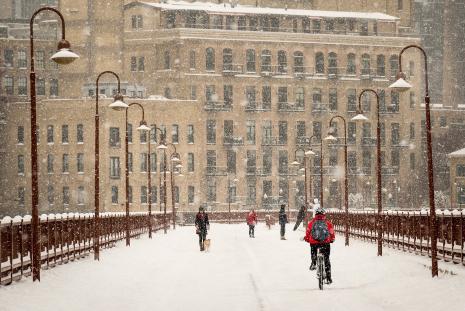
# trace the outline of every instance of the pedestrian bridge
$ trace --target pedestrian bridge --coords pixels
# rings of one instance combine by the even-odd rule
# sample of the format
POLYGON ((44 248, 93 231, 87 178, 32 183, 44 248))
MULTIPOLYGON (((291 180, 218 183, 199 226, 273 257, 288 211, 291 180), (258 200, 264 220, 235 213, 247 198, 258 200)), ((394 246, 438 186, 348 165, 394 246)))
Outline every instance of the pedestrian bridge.
POLYGON ((334 283, 325 287, 323 291, 318 290, 315 272, 307 270, 310 263, 309 245, 300 239, 304 236, 303 227, 294 232, 288 225, 285 241, 280 240, 279 229, 276 225, 268 229, 262 222, 257 225, 254 239, 249 238, 246 224, 224 224, 212 223, 208 237, 212 240, 209 252, 200 252, 194 226, 181 226, 164 234, 162 230, 156 232, 151 240, 145 234, 131 240, 131 247, 126 247, 123 241, 116 242, 115 246, 100 253, 100 261, 94 261, 92 256, 85 256, 70 264, 56 264, 55 268, 42 270, 40 282, 32 282, 31 278, 23 278, 9 286, 0 286, 0 310, 174 310, 274 310, 278 311, 311 309, 320 310, 437 310, 442 309, 461 310, 465 304, 465 269, 462 264, 440 261, 440 278, 431 279, 430 258, 397 248, 385 247, 383 257, 376 256, 376 244, 352 238, 348 247, 344 246, 343 236, 339 234, 331 250, 332 271, 334 283))

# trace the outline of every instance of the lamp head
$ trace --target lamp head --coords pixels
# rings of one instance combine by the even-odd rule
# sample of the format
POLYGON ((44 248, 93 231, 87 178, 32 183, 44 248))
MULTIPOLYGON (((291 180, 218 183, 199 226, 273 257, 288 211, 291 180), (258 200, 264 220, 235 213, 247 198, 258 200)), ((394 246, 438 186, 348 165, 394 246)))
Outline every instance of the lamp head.
POLYGON ((305 155, 310 156, 314 156, 315 154, 315 152, 314 152, 310 149, 306 151, 305 154, 305 155))
POLYGON ((66 40, 62 39, 58 44, 57 52, 56 53, 52 55, 51 60, 52 60, 58 64, 62 65, 66 65, 71 63, 80 57, 75 53, 70 50, 70 43, 66 40))
POLYGON ((331 134, 327 134, 329 135, 325 137, 324 140, 331 142, 336 142, 337 140, 338 139, 331 134))
POLYGON ((357 111, 357 115, 352 118, 351 121, 362 122, 368 121, 369 119, 363 115, 363 111, 359 110, 357 111))
POLYGON ((412 85, 405 80, 406 78, 405 74, 403 72, 399 72, 396 77, 397 79, 394 83, 389 86, 389 88, 400 92, 404 92, 407 91, 412 88, 412 85))
POLYGON ((109 107, 113 109, 113 110, 120 111, 128 108, 129 106, 123 101, 123 97, 120 93, 116 94, 114 98, 114 102, 109 105, 109 107))
POLYGON ((145 120, 143 120, 140 122, 140 126, 136 129, 143 132, 147 132, 151 130, 149 126, 148 128, 146 121, 145 123, 145 120))
POLYGON ((294 160, 291 164, 297 166, 301 164, 296 160, 294 160))
POLYGON ((157 149, 162 149, 163 150, 167 149, 167 148, 166 144, 163 140, 159 146, 157 146, 157 149))

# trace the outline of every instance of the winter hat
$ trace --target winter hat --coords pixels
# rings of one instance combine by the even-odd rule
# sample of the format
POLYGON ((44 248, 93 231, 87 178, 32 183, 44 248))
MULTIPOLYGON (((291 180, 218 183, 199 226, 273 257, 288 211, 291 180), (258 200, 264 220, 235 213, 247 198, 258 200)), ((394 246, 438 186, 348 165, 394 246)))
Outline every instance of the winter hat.
POLYGON ((325 211, 323 207, 319 206, 317 208, 316 206, 315 213, 318 214, 325 214, 325 211))

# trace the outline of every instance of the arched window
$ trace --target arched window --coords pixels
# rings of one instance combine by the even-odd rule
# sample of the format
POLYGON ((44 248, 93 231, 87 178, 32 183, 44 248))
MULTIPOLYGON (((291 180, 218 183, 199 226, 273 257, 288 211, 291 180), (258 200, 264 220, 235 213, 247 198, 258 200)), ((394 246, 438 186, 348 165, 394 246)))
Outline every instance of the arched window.
POLYGON ((251 49, 247 49, 249 50, 246 50, 246 71, 249 72, 255 72, 256 70, 256 61, 255 50, 251 49))
POLYGON ((261 54, 261 71, 264 72, 271 72, 271 51, 267 50, 263 50, 261 54))
POLYGON ((355 54, 353 53, 349 53, 347 56, 347 66, 346 73, 349 75, 355 75, 356 73, 356 69, 355 54))
POLYGON ((383 55, 378 55, 377 58, 377 76, 385 76, 385 56, 383 55))
POLYGON ((317 52, 315 58, 315 72, 318 74, 324 74, 324 56, 322 52, 317 52))
POLYGON ((215 69, 215 52, 213 48, 207 48, 206 51, 206 70, 209 71, 214 71, 215 69))
POLYGON ((287 73, 287 56, 286 52, 281 50, 282 51, 278 51, 278 72, 283 74, 286 73, 287 73))
POLYGON ((233 69, 233 56, 232 49, 226 48, 227 49, 223 49, 223 71, 232 71, 233 69))
POLYGON ((390 73, 391 77, 396 77, 397 74, 399 70, 398 57, 397 55, 391 55, 390 58, 389 63, 390 61, 390 73))
POLYGON ((303 73, 304 71, 304 55, 301 51, 297 51, 295 52, 294 53, 294 73, 303 73))
POLYGON ((370 73, 370 56, 367 54, 363 54, 361 60, 361 75, 369 75, 370 73))
POLYGON ((331 75, 337 75, 337 54, 333 52, 330 52, 328 56, 328 74, 331 75))

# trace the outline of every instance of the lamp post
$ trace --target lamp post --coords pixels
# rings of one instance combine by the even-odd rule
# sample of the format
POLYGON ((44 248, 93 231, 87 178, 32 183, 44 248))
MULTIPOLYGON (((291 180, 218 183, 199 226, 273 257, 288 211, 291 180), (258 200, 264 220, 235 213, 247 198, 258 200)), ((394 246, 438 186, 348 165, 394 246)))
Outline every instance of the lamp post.
POLYGON ((93 241, 94 247, 94 260, 99 260, 99 238, 100 234, 99 221, 99 198, 100 194, 99 189, 99 106, 99 81, 101 77, 105 74, 110 74, 114 76, 117 80, 118 91, 114 98, 113 105, 120 107, 120 109, 124 109, 128 107, 123 101, 123 97, 120 92, 120 78, 115 72, 111 71, 102 71, 98 76, 96 80, 96 90, 95 113, 95 123, 94 134, 95 152, 94 175, 94 203, 95 207, 94 224, 94 237, 93 241))
MULTIPOLYGON (((159 129, 162 134, 162 143, 156 148, 162 150, 163 150, 163 175, 164 179, 163 184, 163 196, 164 212, 163 216, 164 228, 164 234, 167 234, 167 229, 166 208, 167 201, 166 196, 166 148, 167 150, 166 141, 166 131, 161 131, 163 130, 159 129)), ((161 203, 161 199, 160 197, 160 201, 161 203)))
POLYGON ((297 151, 303 151, 304 153, 304 161, 303 166, 304 164, 304 181, 305 203, 306 208, 308 205, 308 200, 307 189, 308 185, 307 180, 307 156, 306 152, 302 147, 301 149, 300 147, 296 149, 294 153, 294 162, 290 163, 295 166, 297 166, 296 167, 300 165, 300 162, 297 161, 297 151))
MULTIPOLYGON (((180 163, 180 157, 178 153, 177 154, 176 146, 172 143, 168 143, 167 146, 171 146, 175 149, 174 150, 170 155, 170 164, 171 168, 170 173, 170 186, 171 190, 172 208, 172 215, 173 229, 175 229, 176 225, 175 223, 176 219, 175 210, 175 206, 174 185, 174 163, 180 163)), ((165 188, 164 190, 166 194, 166 181, 165 183, 165 188)))
POLYGON ((31 176, 32 174, 31 191, 32 196, 31 201, 32 205, 31 209, 32 213, 32 244, 31 248, 32 270, 33 281, 37 280, 40 281, 40 265, 41 257, 40 244, 39 219, 38 202, 39 204, 38 169, 37 132, 37 111, 36 90, 35 85, 36 79, 34 63, 34 41, 33 26, 35 17, 42 11, 51 11, 57 14, 61 20, 62 32, 62 38, 58 45, 58 50, 51 58, 55 63, 63 65, 69 64, 80 57, 70 50, 70 44, 65 38, 65 24, 63 16, 57 9, 50 7, 43 7, 34 12, 30 20, 30 87, 31 141, 31 176))
MULTIPOLYGON (((343 121, 344 129, 344 166, 345 170, 344 177, 344 189, 345 189, 344 193, 345 215, 345 246, 349 246, 349 222, 348 199, 348 177, 347 170, 348 172, 347 163, 347 133, 346 122, 345 118, 339 115, 331 117, 329 124, 330 128, 331 128, 333 120, 337 118, 341 119, 343 121)), ((324 140, 333 141, 337 140, 330 132, 324 140)))
MULTIPOLYGON (((320 139, 320 205, 323 209, 323 140, 320 139)), ((311 147, 311 142, 313 138, 317 138, 315 137, 317 136, 313 135, 309 138, 310 150, 306 152, 311 156, 311 155, 315 155, 311 147)), ((312 191, 310 186, 310 193, 312 196, 312 191)))
MULTIPOLYGON (((231 185, 230 174, 228 171, 227 175, 228 191, 228 218, 229 216, 228 224, 231 224, 231 185)), ((234 178, 233 181, 235 183, 239 180, 236 178, 234 178)))
POLYGON ((425 121, 426 125, 427 147, 427 163, 428 175, 429 197, 430 212, 431 244, 432 274, 432 278, 438 276, 437 249, 437 227, 435 206, 433 161, 432 156, 432 144, 431 123, 430 100, 429 94, 428 79, 427 56, 425 50, 421 47, 417 45, 408 45, 402 49, 399 55, 399 72, 397 75, 397 81, 388 87, 403 93, 408 90, 413 86, 405 80, 406 76, 402 71, 402 54, 407 50, 411 48, 415 48, 421 51, 424 57, 425 87, 425 107, 426 119, 425 121))
MULTIPOLYGON (((148 222, 149 228, 149 238, 152 238, 152 195, 151 174, 151 141, 152 137, 149 137, 148 142, 148 202, 149 224, 148 222)), ((160 132, 160 139, 161 143, 160 146, 164 144, 163 132, 159 128, 155 126, 149 130, 154 131, 155 142, 156 140, 156 131, 159 130, 160 132)))
POLYGON ((120 103, 113 103, 108 106, 114 110, 121 111, 123 108, 125 111, 125 182, 126 198, 125 202, 126 218, 125 226, 126 236, 126 246, 130 246, 129 210, 129 177, 128 154, 128 111, 131 106, 137 106, 141 109, 142 115, 142 120, 140 121, 140 125, 136 130, 149 132, 151 130, 147 125, 145 118, 145 114, 144 109, 142 105, 138 103, 131 103, 124 109, 120 103))
POLYGON ((356 116, 352 118, 352 122, 353 121, 363 122, 368 120, 363 114, 361 103, 362 96, 366 93, 370 92, 375 94, 376 98, 377 128, 376 134, 377 148, 377 188, 377 203, 378 207, 377 222, 378 232, 377 241, 378 251, 377 255, 382 257, 382 241, 384 220, 382 216, 383 207, 382 204, 382 177, 381 170, 382 172, 381 161, 381 140, 380 113, 379 94, 375 90, 371 89, 365 89, 359 94, 358 103, 359 107, 356 116))

